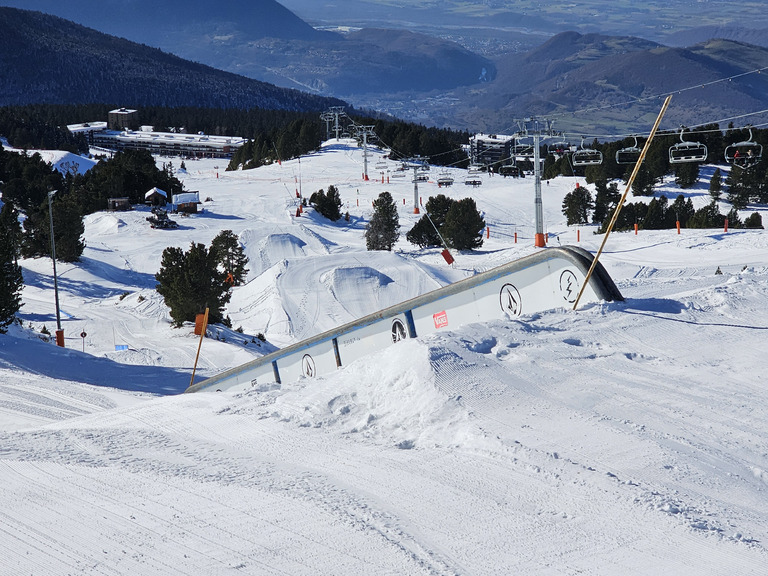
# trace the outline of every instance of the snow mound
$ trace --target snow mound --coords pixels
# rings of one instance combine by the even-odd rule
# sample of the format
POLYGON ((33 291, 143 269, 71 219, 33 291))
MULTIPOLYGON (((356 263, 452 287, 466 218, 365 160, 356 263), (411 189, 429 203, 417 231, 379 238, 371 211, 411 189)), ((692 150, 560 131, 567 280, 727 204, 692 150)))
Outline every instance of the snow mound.
POLYGON ((89 236, 104 236, 116 234, 120 228, 125 226, 125 222, 112 214, 102 212, 98 212, 85 217, 85 225, 89 236))
MULTIPOLYGON (((352 363, 343 370, 327 378, 305 379, 288 387, 266 393, 271 399, 260 406, 262 416, 293 423, 299 426, 326 430, 346 435, 353 435, 404 449, 444 446, 476 448, 486 446, 489 442, 463 406, 439 390, 435 384, 435 376, 427 360, 428 348, 418 341, 409 341, 387 349, 361 362, 352 363)), ((261 400, 265 393, 255 392, 245 396, 254 394, 261 400)))
POLYGON ((98 163, 94 160, 68 152, 62 151, 44 150, 34 151, 39 154, 44 161, 52 165, 56 170, 65 175, 69 173, 83 175, 98 163))
POLYGON ((371 312, 371 301, 378 302, 381 291, 387 286, 395 282, 392 278, 370 267, 363 266, 350 268, 335 268, 320 277, 321 282, 325 285, 332 296, 339 302, 343 304, 344 308, 356 317, 361 317, 371 312))
POLYGON ((277 263, 289 259, 298 258, 306 256, 306 242, 291 233, 271 234, 258 242, 253 242, 255 231, 249 230, 240 235, 240 240, 246 248, 245 252, 249 259, 250 276, 254 277, 263 273, 277 263))

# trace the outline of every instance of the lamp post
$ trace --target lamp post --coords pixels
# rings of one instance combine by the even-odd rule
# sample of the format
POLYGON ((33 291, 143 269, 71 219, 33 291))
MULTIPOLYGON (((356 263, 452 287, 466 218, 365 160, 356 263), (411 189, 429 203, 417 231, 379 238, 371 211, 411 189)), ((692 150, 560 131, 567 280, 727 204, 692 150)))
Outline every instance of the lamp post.
POLYGON ((61 327, 57 277, 56 266, 56 260, 52 204, 52 197, 58 191, 54 190, 48 192, 49 215, 50 223, 50 230, 51 252, 53 266, 54 286, 55 301, 57 326, 56 335, 56 344, 61 347, 64 347, 64 333, 61 327))

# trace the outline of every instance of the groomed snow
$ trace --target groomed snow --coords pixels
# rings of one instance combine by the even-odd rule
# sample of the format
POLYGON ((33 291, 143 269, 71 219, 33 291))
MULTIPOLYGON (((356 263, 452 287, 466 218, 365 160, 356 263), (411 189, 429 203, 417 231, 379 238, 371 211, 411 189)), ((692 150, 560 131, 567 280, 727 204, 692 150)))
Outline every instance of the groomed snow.
MULTIPOLYGON (((454 187, 438 189, 434 179, 419 186, 420 195, 473 196, 491 231, 480 251, 456 254, 453 268, 446 265, 438 249, 418 250, 403 238, 418 217, 412 213, 413 185, 406 179, 362 181, 362 152, 350 141, 328 142, 319 153, 251 171, 225 172, 222 161, 188 161, 179 176, 188 190, 199 190, 205 212, 182 219, 175 230, 150 229, 147 208, 88 216, 82 263, 57 265, 65 350, 38 338, 42 326, 55 330, 51 260, 24 260, 23 325, 0 337, 0 574, 206 575, 229 574, 419 574, 760 575, 768 573, 768 393, 763 362, 768 336, 768 237, 764 231, 684 230, 613 234, 601 259, 627 301, 589 304, 576 311, 558 309, 508 322, 466 326, 385 349, 328 377, 259 387, 245 394, 179 394, 189 385, 198 344, 190 324, 174 330, 154 280, 164 247, 210 242, 222 228, 235 231, 251 260, 246 285, 236 288, 227 312, 238 331, 213 326, 202 346, 195 382, 288 344, 533 251, 533 180, 484 176, 481 188, 466 187, 459 169, 454 187), (402 237, 394 252, 366 252, 363 234, 373 199, 387 189, 399 204, 402 237), (351 221, 328 222, 309 209, 296 218, 296 190, 306 195, 332 184, 338 187, 351 221)), ((562 197, 584 179, 559 178, 542 187, 549 244, 577 244, 595 253, 602 239, 591 226, 567 227, 561 213, 562 197)), ((704 166, 700 186, 685 192, 698 208, 708 202, 708 179, 715 166, 704 166)), ((657 189, 672 200, 680 191, 668 182, 657 189)))

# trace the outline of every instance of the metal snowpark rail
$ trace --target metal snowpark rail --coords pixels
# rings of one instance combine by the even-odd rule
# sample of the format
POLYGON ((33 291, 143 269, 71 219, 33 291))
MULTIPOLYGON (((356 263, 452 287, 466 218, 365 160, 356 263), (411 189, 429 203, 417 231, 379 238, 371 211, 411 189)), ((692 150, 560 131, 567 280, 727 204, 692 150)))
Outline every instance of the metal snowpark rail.
POLYGON ((209 391, 244 391, 331 373, 357 359, 402 341, 458 327, 465 324, 498 320, 514 320, 522 315, 572 305, 580 291, 593 301, 624 300, 603 265, 597 265, 588 251, 577 247, 567 246, 549 248, 385 309, 269 354, 190 386, 186 392, 209 391), (593 272, 587 281, 587 271, 593 272))

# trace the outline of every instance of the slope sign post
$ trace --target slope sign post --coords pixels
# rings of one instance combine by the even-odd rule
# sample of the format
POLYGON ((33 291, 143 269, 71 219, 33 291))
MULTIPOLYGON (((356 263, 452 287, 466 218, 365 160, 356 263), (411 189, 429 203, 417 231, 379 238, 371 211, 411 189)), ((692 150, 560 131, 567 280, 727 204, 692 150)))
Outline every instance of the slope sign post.
POLYGON ((206 333, 209 313, 209 308, 206 308, 204 315, 201 333, 196 356, 191 377, 190 383, 190 387, 193 385, 194 381, 195 374, 200 352, 203 339, 206 333))

